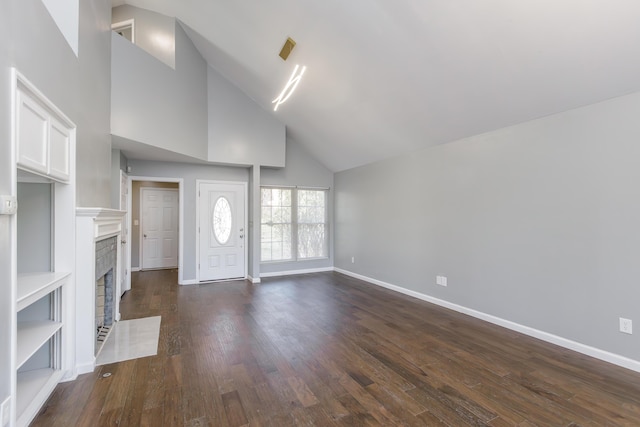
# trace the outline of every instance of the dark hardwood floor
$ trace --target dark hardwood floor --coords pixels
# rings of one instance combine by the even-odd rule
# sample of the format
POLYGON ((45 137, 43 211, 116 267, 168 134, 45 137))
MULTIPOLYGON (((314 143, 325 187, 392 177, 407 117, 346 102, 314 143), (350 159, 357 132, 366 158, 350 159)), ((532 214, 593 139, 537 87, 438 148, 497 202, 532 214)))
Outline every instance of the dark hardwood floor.
POLYGON ((133 288, 122 300, 121 310, 124 319, 162 315, 158 355, 99 367, 95 372, 59 385, 33 424, 37 426, 283 426, 467 426, 640 426, 640 374, 630 371, 335 273, 323 273, 264 280, 262 285, 236 282, 178 287, 175 272, 157 271, 135 274, 133 288), (101 378, 106 371, 113 375, 101 378))

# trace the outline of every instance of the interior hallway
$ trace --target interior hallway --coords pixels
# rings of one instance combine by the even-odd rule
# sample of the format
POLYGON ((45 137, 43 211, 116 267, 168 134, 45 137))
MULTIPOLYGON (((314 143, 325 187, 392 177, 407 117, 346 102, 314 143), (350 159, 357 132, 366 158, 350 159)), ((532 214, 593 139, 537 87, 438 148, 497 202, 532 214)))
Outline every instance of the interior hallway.
POLYGON ((136 426, 265 426, 450 425, 533 426, 640 425, 640 374, 402 295, 333 272, 268 279, 258 286, 243 281, 178 287, 175 270, 142 272, 134 274, 133 289, 123 297, 121 308, 123 319, 162 315, 158 355, 103 366, 71 383, 60 383, 36 420, 33 426, 90 426, 105 425, 136 426))

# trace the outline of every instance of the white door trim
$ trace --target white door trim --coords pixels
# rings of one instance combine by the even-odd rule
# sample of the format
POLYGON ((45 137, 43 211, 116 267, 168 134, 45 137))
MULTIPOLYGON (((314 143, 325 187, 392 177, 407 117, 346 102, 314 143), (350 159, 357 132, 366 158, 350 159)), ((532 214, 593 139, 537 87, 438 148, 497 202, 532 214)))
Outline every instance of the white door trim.
POLYGON ((129 178, 126 172, 120 169, 120 191, 122 191, 122 183, 123 179, 126 180, 126 192, 125 197, 126 199, 125 206, 122 206, 122 193, 120 196, 119 209, 126 211, 124 219, 124 227, 122 238, 126 240, 123 246, 121 268, 126 271, 125 278, 124 289, 120 289, 121 293, 131 290, 131 245, 131 230, 130 226, 131 208, 129 178))
MULTIPOLYGON (((196 213, 196 283, 210 283, 208 282, 200 282, 200 270, 197 265, 200 259, 200 234, 197 230, 200 223, 200 207, 201 199, 199 193, 200 185, 203 184, 223 185, 232 184, 242 185, 244 189, 244 224, 245 236, 249 236, 248 219, 248 183, 241 181, 201 180, 203 179, 196 179, 196 213)), ((245 241, 244 248, 244 280, 248 277, 248 245, 245 241)), ((220 281, 221 280, 211 281, 212 282, 220 281)))
MULTIPOLYGON (((179 242, 178 259, 178 283, 183 285, 184 259, 184 178, 178 178, 157 177, 141 176, 136 176, 130 175, 128 182, 128 202, 129 206, 132 206, 132 185, 133 181, 145 181, 178 183, 179 203, 179 214, 178 237, 179 242)), ((128 220, 128 224, 129 230, 131 230, 132 215, 129 215, 128 220)), ((131 272, 131 256, 128 256, 127 265, 131 272)))

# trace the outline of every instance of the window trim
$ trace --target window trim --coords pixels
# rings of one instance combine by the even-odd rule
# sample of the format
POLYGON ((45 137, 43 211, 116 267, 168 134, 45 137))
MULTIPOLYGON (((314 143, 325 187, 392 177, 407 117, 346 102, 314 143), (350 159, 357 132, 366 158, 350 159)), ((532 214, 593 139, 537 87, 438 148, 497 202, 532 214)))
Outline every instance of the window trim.
MULTIPOLYGON (((284 189, 292 191, 291 196, 291 234, 292 232, 291 241, 292 246, 291 249, 292 257, 288 259, 278 260, 262 260, 262 251, 260 251, 260 264, 277 264, 306 262, 330 259, 330 227, 331 229, 329 210, 329 205, 330 187, 291 186, 283 185, 260 185, 260 192, 261 197, 260 208, 260 226, 262 229, 262 189, 284 189), (324 241, 326 252, 326 256, 306 258, 300 258, 298 252, 298 190, 325 191, 325 204, 324 208, 325 212, 325 236, 324 241)), ((260 241, 260 246, 262 249, 262 241, 260 241)))

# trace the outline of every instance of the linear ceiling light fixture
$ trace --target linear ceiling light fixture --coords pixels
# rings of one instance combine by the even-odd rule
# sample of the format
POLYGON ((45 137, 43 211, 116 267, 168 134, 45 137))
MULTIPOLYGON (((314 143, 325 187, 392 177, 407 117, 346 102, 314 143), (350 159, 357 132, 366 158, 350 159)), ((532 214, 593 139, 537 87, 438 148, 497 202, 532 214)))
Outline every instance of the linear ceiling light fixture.
POLYGON ((277 111, 279 106, 280 105, 287 101, 294 91, 299 83, 307 67, 303 65, 298 74, 300 66, 296 65, 294 70, 291 76, 286 84, 284 88, 278 97, 271 102, 275 104, 274 111, 277 111))

